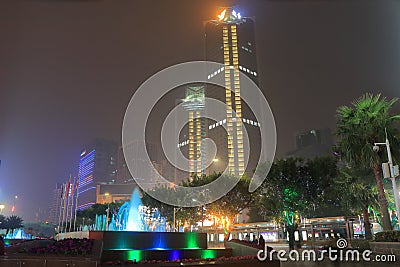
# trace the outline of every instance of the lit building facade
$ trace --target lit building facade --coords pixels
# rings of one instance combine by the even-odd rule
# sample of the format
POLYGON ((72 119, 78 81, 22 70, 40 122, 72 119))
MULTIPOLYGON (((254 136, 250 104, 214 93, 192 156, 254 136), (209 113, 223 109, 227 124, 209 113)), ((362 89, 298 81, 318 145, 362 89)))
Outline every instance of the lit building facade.
POLYGON ((183 107, 187 110, 189 114, 188 135, 188 143, 189 165, 190 163, 189 169, 190 175, 189 179, 194 175, 200 177, 204 174, 205 166, 205 159, 206 153, 204 144, 200 141, 206 137, 204 112, 205 108, 205 85, 191 85, 186 88, 185 93, 185 97, 183 100, 183 107))
POLYGON ((217 156, 218 161, 210 167, 209 172, 217 172, 228 168, 229 173, 236 175, 246 172, 251 176, 257 164, 260 153, 260 133, 259 129, 260 125, 256 120, 252 110, 241 100, 241 90, 246 90, 246 88, 242 88, 239 74, 241 72, 248 76, 252 81, 258 84, 258 75, 255 43, 254 24, 252 19, 243 17, 232 8, 225 8, 218 16, 218 20, 208 21, 205 26, 206 60, 222 63, 224 66, 219 69, 212 70, 208 70, 207 79, 211 82, 215 76, 223 75, 225 83, 225 89, 208 83, 206 91, 206 96, 212 98, 218 99, 226 104, 225 117, 222 121, 208 123, 208 136, 216 143, 217 149, 217 156), (250 151, 245 151, 244 146, 246 140, 244 140, 243 126, 245 127, 250 143, 249 142, 250 151), (249 158, 247 168, 245 165, 245 161, 247 157, 249 158), (221 125, 225 125, 226 129, 222 128, 221 125))
POLYGON ((116 175, 117 144, 112 141, 101 139, 96 139, 93 144, 89 146, 81 152, 80 157, 78 175, 79 182, 78 185, 78 204, 77 209, 80 210, 86 209, 96 203, 96 185, 102 183, 115 183, 116 175))
POLYGON ((96 188, 96 203, 100 204, 115 203, 123 203, 128 201, 131 199, 132 193, 136 187, 139 187, 135 184, 98 184, 96 188))

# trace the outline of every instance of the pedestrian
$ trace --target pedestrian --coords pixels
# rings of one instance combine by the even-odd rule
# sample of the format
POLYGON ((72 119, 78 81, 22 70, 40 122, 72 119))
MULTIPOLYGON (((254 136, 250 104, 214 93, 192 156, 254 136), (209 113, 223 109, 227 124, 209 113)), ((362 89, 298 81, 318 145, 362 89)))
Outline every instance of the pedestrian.
POLYGON ((259 244, 263 249, 265 246, 265 241, 262 235, 261 234, 259 240, 259 244))
POLYGON ((3 237, 0 235, 0 256, 6 255, 5 254, 5 246, 3 237))

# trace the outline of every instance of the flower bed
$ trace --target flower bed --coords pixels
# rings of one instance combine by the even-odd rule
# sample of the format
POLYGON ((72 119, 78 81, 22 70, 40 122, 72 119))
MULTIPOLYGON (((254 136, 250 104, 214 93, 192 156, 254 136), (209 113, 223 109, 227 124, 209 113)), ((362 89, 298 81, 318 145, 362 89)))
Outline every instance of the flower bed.
POLYGON ((35 247, 28 250, 28 253, 35 254, 44 254, 67 255, 87 255, 91 253, 93 247, 94 239, 65 239, 60 241, 59 241, 45 247, 35 247))
POLYGON ((136 263, 145 264, 164 264, 161 266, 175 265, 177 262, 178 264, 182 263, 211 262, 222 262, 233 261, 248 260, 252 260, 256 259, 256 256, 237 256, 233 257, 221 257, 217 258, 199 259, 192 259, 172 260, 173 261, 165 260, 143 260, 138 262, 130 261, 132 260, 122 261, 111 261, 103 262, 103 265, 120 265, 124 264, 127 265, 136 263))

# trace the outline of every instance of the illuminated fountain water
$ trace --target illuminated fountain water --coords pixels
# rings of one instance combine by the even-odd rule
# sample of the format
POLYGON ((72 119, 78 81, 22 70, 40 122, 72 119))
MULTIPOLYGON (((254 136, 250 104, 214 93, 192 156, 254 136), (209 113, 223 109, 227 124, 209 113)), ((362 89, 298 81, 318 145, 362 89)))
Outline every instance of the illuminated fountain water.
POLYGON ((142 205, 139 190, 135 188, 132 194, 130 203, 129 212, 127 218, 127 220, 125 230, 128 231, 143 231, 143 224, 144 226, 143 216, 141 216, 140 209, 142 205))
POLYGON ((132 194, 130 202, 124 203, 119 209, 118 214, 113 214, 110 222, 107 229, 106 219, 107 221, 106 215, 96 215, 95 230, 99 230, 102 231, 106 230, 111 231, 144 231, 161 232, 166 231, 166 222, 165 218, 160 216, 158 210, 154 209, 150 209, 142 205, 139 191, 136 187, 132 194))
POLYGON ((165 218, 161 217, 157 209, 151 209, 142 205, 139 190, 135 189, 129 202, 124 203, 119 209, 117 213, 112 214, 111 219, 108 225, 106 215, 100 215, 96 216, 96 223, 94 229, 89 230, 89 238, 100 240, 102 243, 101 261, 131 261, 138 262, 144 260, 162 260, 195 259, 215 258, 220 256, 231 257, 231 250, 215 249, 207 249, 207 234, 195 232, 166 232, 166 222, 165 218))

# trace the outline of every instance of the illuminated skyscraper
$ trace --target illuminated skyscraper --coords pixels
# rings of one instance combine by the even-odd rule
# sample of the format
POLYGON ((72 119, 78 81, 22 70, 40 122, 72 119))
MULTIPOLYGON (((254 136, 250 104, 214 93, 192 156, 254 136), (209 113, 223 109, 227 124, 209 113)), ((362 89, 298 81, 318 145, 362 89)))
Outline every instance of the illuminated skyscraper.
POLYGON ((114 183, 116 178, 117 145, 115 142, 102 139, 96 139, 93 143, 82 151, 80 155, 78 177, 79 181, 78 188, 78 205, 77 209, 81 210, 89 207, 96 203, 96 185, 102 183, 114 183))
POLYGON ((205 148, 203 144, 202 146, 201 140, 205 138, 205 121, 204 117, 205 101, 205 94, 204 85, 192 85, 187 87, 185 93, 185 97, 183 100, 183 106, 189 113, 188 138, 189 136, 189 164, 190 176, 195 175, 200 177, 204 174, 205 164, 205 148))
POLYGON ((205 27, 206 49, 206 60, 222 63, 224 67, 209 71, 207 79, 211 81, 215 77, 219 75, 224 75, 225 85, 226 89, 213 85, 207 85, 206 96, 220 100, 226 104, 226 118, 218 122, 211 122, 208 126, 208 135, 213 139, 217 146, 217 156, 220 168, 212 167, 212 171, 220 171, 227 166, 230 174, 237 174, 245 172, 251 174, 256 166, 259 154, 259 139, 260 141, 259 125, 250 109, 241 99, 241 90, 246 90, 246 88, 242 88, 239 75, 240 70, 258 85, 257 72, 257 66, 254 31, 254 22, 249 18, 242 17, 240 13, 231 8, 226 8, 221 11, 217 20, 208 21, 205 27), (243 125, 245 126, 250 142, 250 147, 251 153, 244 151, 243 125), (245 158, 249 156, 249 163, 245 169, 245 158), (226 124, 226 131, 220 126, 226 124))

